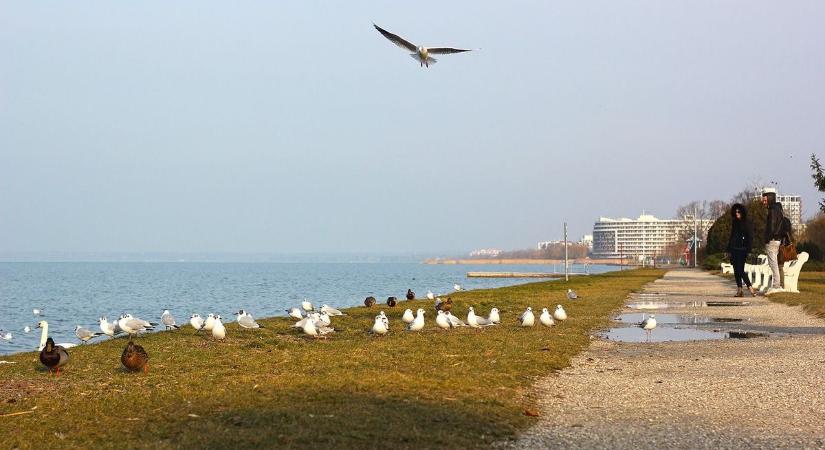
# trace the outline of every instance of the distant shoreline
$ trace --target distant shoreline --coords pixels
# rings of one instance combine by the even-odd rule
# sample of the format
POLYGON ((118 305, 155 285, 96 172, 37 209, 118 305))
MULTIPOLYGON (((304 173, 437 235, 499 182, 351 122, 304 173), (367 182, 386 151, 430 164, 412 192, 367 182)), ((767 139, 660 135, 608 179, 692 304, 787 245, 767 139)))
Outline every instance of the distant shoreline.
MULTIPOLYGON (((430 258, 423 261, 423 264, 436 265, 440 264, 449 265, 547 265, 564 264, 564 260, 552 259, 505 259, 483 258, 453 259, 430 258)), ((611 265, 620 265, 621 261, 617 259, 583 259, 573 259, 569 260, 569 264, 588 264, 611 265)), ((630 265, 628 260, 624 260, 624 265, 630 265)))

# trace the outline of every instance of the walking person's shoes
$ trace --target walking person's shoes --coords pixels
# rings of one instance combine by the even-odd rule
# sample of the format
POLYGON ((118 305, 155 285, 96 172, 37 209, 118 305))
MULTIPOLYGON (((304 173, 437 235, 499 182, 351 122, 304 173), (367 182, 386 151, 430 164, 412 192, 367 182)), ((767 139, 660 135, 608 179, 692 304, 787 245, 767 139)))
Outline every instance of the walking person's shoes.
POLYGON ((735 297, 743 297, 743 288, 739 287, 738 287, 736 292, 735 297))
POLYGON ((748 286, 748 289, 752 297, 756 297, 756 292, 752 286, 748 286))
POLYGON ((777 293, 785 292, 784 288, 780 287, 770 287, 765 294, 767 296, 777 293))

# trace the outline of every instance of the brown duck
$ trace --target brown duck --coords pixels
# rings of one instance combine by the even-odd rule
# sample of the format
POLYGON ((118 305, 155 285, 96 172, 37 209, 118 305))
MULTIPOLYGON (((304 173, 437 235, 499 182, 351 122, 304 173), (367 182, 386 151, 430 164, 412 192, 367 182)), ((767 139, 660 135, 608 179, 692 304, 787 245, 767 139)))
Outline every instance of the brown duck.
POLYGON ((40 353, 39 357, 42 364, 48 368, 50 373, 54 370, 59 377, 60 368, 66 364, 69 360, 69 355, 66 349, 61 346, 55 344, 52 338, 48 337, 44 346, 40 353))
POLYGON ((368 296, 364 301, 364 305, 369 308, 370 308, 376 304, 376 300, 375 297, 371 296, 368 296))
POLYGON ((409 288, 406 294, 406 299, 409 300, 414 300, 415 298, 415 293, 410 289, 409 288))
POLYGON ((443 310, 441 311, 447 312, 451 311, 453 305, 453 301, 448 297, 446 301, 440 303, 438 309, 443 310))
POLYGON ((395 307, 397 303, 397 301, 396 297, 392 296, 390 297, 388 297, 387 302, 386 302, 389 307, 395 307))
POLYGON ((142 370, 146 373, 148 372, 148 364, 149 356, 142 346, 135 344, 130 340, 124 350, 121 356, 121 361, 124 367, 130 371, 136 372, 142 370))

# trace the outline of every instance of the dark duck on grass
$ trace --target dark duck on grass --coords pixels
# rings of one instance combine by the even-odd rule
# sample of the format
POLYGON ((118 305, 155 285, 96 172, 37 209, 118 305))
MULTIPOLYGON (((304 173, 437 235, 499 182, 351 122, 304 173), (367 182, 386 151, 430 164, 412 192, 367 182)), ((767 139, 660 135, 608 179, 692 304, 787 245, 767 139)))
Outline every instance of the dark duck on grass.
POLYGON ((386 302, 389 307, 395 307, 397 303, 397 298, 393 296, 389 297, 388 296, 387 302, 386 302))
POLYGON ((364 301, 364 305, 369 308, 370 308, 376 304, 376 300, 375 297, 371 296, 368 296, 364 301))
POLYGON ((409 288, 406 294, 406 299, 409 300, 414 300, 415 298, 415 293, 410 289, 409 288))
POLYGON ((50 374, 53 370, 59 377, 60 368, 66 364, 69 360, 69 355, 66 349, 61 346, 56 345, 51 337, 47 337, 45 346, 41 351, 39 357, 42 364, 49 369, 50 374))
POLYGON ((142 346, 135 344, 130 339, 121 356, 121 361, 124 367, 130 371, 135 372, 143 369, 144 373, 148 372, 148 364, 149 356, 142 346))

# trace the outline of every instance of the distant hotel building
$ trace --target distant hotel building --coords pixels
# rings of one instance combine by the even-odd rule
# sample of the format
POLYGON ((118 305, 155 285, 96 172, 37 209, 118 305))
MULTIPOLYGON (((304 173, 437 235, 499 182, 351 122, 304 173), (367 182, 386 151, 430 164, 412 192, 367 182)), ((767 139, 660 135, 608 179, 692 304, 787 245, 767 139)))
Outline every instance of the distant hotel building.
MULTIPOLYGON (((615 219, 602 217, 594 224, 593 233, 593 256, 597 258, 607 258, 632 257, 636 258, 649 257, 663 254, 668 246, 679 243, 681 237, 693 230, 694 224, 693 218, 689 216, 679 219, 659 219, 651 215, 642 214, 638 219, 619 218, 615 219)), ((714 221, 709 219, 696 221, 700 237, 705 236, 714 221)))

